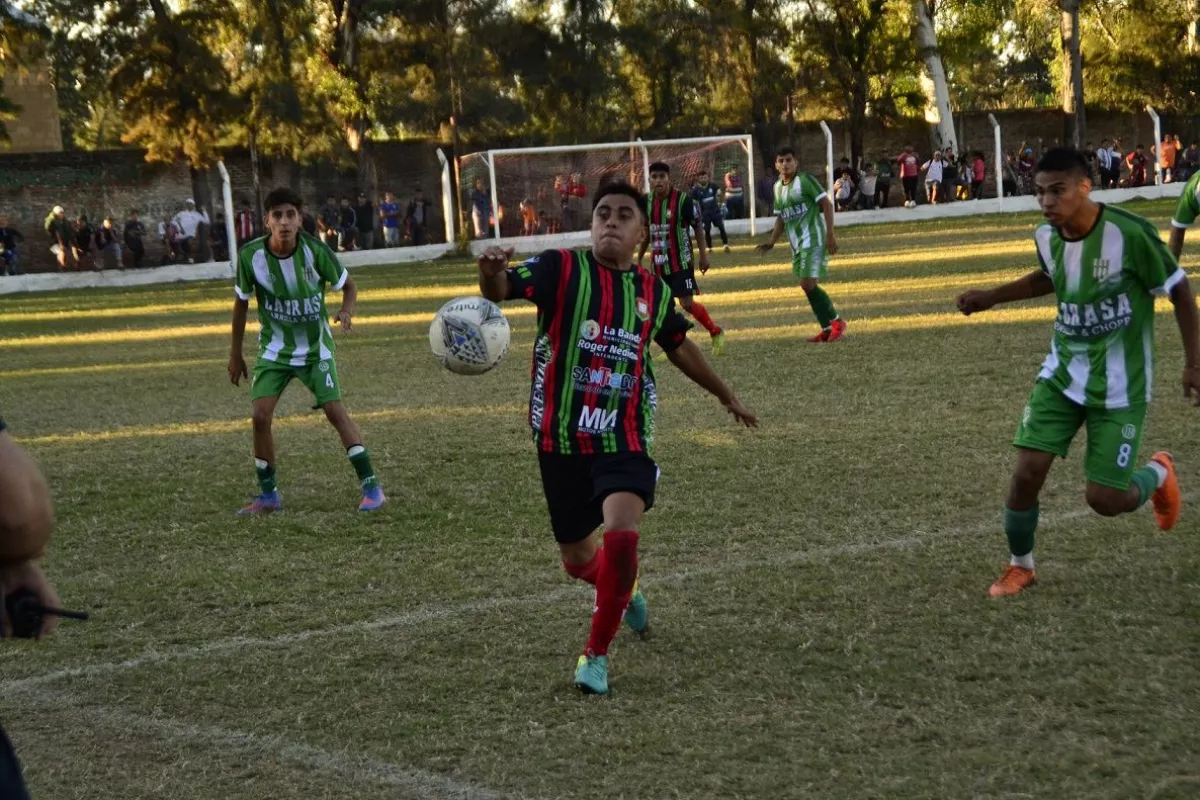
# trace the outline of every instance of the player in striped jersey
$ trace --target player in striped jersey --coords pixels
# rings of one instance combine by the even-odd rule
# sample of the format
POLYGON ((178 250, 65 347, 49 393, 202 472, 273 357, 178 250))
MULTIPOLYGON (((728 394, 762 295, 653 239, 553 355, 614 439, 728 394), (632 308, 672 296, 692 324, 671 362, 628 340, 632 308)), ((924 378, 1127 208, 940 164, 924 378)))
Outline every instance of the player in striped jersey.
POLYGON ((1176 210, 1172 219, 1172 227, 1169 243, 1169 248, 1172 254, 1176 259, 1180 258, 1187 228, 1191 226, 1200 214, 1200 170, 1187 181, 1181 194, 1176 210))
POLYGON ((272 422, 277 401, 290 380, 297 379, 307 387, 338 433, 360 481, 362 496, 359 511, 377 510, 386 500, 372 467, 359 430, 342 403, 334 356, 335 345, 325 306, 326 284, 344 296, 336 318, 344 332, 350 332, 357 294, 355 284, 331 250, 318 239, 301 231, 301 198, 289 188, 277 188, 265 198, 267 236, 249 242, 240 249, 234 289, 233 336, 228 371, 234 386, 248 375, 242 349, 250 296, 256 296, 260 326, 259 351, 252 379, 254 454, 260 493, 240 514, 259 514, 279 510, 281 503, 276 484, 275 455, 272 422))
POLYGON ((700 215, 690 194, 674 189, 670 183, 670 167, 665 162, 655 162, 648 167, 652 193, 647 199, 646 210, 649 224, 638 254, 638 262, 641 266, 647 247, 651 248, 654 270, 667 284, 682 307, 706 329, 711 336, 714 355, 722 355, 725 337, 723 330, 714 322, 704 306, 692 298, 699 292, 693 264, 692 235, 694 231, 701 274, 705 274, 710 265, 705 238, 702 234, 700 215))
POLYGON ((685 335, 691 325, 677 312, 671 293, 662 279, 632 262, 646 223, 644 197, 631 185, 619 182, 602 185, 593 199, 590 251, 548 251, 508 269, 509 250, 489 247, 478 260, 481 294, 495 302, 523 298, 535 303, 538 313, 529 414, 552 528, 567 574, 596 586, 596 599, 589 638, 576 666, 574 684, 586 693, 608 693, 608 650, 622 619, 637 633, 648 629, 647 604, 638 587, 638 528, 642 514, 653 506, 658 469, 651 457, 657 389, 649 347, 654 341, 685 375, 718 398, 727 411, 749 427, 758 423, 685 335))
POLYGON ((1011 552, 1010 563, 988 591, 992 597, 1017 594, 1036 581, 1032 551, 1038 518, 1038 495, 1055 457, 1065 457, 1075 432, 1087 425, 1085 464, 1087 503, 1105 517, 1130 512, 1152 499, 1158 528, 1170 530, 1180 514, 1181 498, 1172 457, 1167 451, 1156 452, 1149 463, 1137 469, 1136 460, 1153 385, 1155 296, 1171 297, 1185 352, 1183 391, 1200 405, 1200 329, 1195 298, 1186 276, 1164 246, 1154 225, 1139 216, 1091 200, 1087 160, 1070 147, 1048 150, 1036 167, 1035 190, 1046 221, 1034 231, 1039 268, 1021 279, 987 291, 970 290, 957 299, 958 309, 968 315, 1008 302, 1055 294, 1059 304, 1050 353, 1044 362, 1015 438, 1018 456, 1004 512, 1004 524, 1011 552))
POLYGON ((785 147, 777 151, 776 164, 780 176, 773 188, 776 220, 770 239, 756 248, 760 252, 769 252, 783 234, 787 233, 793 256, 793 269, 821 327, 821 332, 806 341, 812 343, 835 342, 845 334, 846 324, 839 316, 829 296, 818 284, 826 277, 828 257, 837 253, 838 246, 834 232, 834 215, 832 203, 826 193, 812 176, 798 171, 793 148, 785 147))

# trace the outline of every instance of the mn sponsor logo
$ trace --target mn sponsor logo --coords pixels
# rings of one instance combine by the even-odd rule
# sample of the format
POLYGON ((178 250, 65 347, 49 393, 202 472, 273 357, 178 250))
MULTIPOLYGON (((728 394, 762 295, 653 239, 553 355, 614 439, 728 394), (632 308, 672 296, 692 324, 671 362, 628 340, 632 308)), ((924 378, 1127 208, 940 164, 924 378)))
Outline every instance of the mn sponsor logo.
POLYGON ((643 298, 637 298, 635 308, 637 317, 644 322, 649 319, 649 305, 647 300, 643 298))
POLYGON ((610 410, 584 405, 577 422, 577 428, 579 432, 593 434, 603 434, 610 433, 615 429, 617 410, 610 410))
POLYGON ((600 325, 594 320, 587 320, 580 326, 580 335, 588 341, 595 341, 599 336, 601 332, 600 325))

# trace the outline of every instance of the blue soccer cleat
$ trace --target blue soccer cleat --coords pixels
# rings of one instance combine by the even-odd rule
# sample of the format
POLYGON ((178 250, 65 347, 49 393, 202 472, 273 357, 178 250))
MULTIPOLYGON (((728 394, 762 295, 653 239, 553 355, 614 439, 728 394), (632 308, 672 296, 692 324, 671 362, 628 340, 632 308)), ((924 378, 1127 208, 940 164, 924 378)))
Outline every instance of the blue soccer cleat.
POLYGON ((359 512, 368 512, 376 510, 383 506, 386 502, 386 497, 381 487, 377 485, 371 488, 367 488, 363 489, 362 499, 358 508, 359 512))
POLYGON ((251 504, 241 509, 236 513, 239 515, 261 515, 270 513, 281 510, 281 499, 278 491, 265 492, 252 499, 251 504))
POLYGON ((599 656, 583 654, 578 659, 574 679, 575 687, 587 694, 604 695, 609 692, 608 677, 608 656, 604 655, 599 656))
POLYGON ((647 634, 649 629, 648 606, 645 596, 641 591, 637 582, 635 582, 631 598, 624 612, 624 622, 631 631, 640 636, 647 634))

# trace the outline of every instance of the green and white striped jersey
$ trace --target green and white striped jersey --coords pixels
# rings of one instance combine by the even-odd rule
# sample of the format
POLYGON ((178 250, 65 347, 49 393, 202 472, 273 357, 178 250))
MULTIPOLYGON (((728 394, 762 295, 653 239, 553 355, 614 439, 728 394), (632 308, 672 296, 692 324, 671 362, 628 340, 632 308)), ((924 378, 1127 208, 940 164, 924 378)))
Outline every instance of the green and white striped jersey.
POLYGON ((1172 222, 1173 226, 1179 228, 1188 228, 1200 214, 1200 170, 1187 181, 1180 197, 1172 222))
POLYGON ((790 181, 777 180, 773 187, 774 199, 773 207, 776 214, 782 218, 785 230, 794 253, 802 251, 825 247, 826 234, 823 213, 819 205, 820 200, 827 194, 814 177, 799 171, 790 181))
POLYGON ((1161 240, 1155 226, 1137 215, 1101 204, 1101 212, 1093 229, 1081 239, 1069 240, 1047 222, 1036 228, 1034 236, 1041 269, 1052 279, 1059 306, 1051 348, 1038 377, 1072 401, 1088 407, 1118 409, 1150 402, 1152 394, 1154 358, 1154 329, 1155 295, 1167 295, 1185 276, 1161 240))
POLYGON ((349 274, 328 247, 316 238, 300 232, 295 250, 289 257, 279 258, 267 248, 267 236, 249 242, 240 249, 234 291, 239 299, 248 301, 252 294, 256 297, 260 324, 258 359, 294 366, 302 366, 333 358, 335 346, 325 307, 326 283, 335 291, 341 291, 349 274))

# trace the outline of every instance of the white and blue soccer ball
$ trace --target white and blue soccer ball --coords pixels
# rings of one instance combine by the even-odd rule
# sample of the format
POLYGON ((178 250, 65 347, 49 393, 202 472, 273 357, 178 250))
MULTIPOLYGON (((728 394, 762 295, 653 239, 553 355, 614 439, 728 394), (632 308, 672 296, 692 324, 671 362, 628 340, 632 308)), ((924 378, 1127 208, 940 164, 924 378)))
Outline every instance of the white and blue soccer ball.
POLYGON ((438 361, 451 372, 462 375, 478 375, 489 371, 498 365, 508 351, 510 340, 510 325, 497 305, 488 299, 477 296, 464 296, 451 300, 441 307, 434 317, 429 333, 431 350, 438 361))

